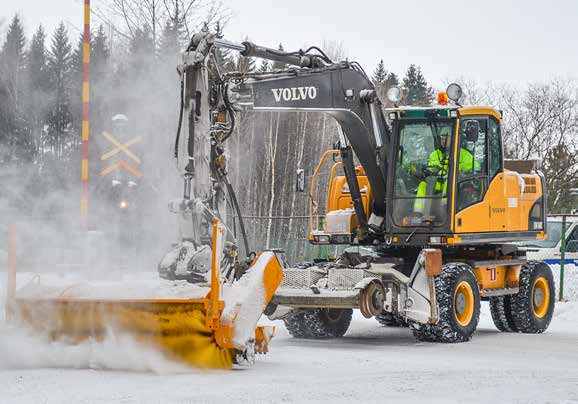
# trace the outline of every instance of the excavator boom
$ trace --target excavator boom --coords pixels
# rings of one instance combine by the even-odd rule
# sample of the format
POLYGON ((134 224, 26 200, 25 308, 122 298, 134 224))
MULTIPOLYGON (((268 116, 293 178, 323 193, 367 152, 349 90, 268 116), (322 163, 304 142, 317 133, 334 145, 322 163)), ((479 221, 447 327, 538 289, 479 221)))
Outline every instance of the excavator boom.
MULTIPOLYGON (((387 160, 390 135, 374 85, 356 62, 332 62, 319 48, 311 47, 307 51, 285 52, 259 46, 249 42, 235 44, 215 37, 208 33, 194 35, 184 57, 185 65, 184 71, 190 75, 205 68, 204 61, 210 72, 208 89, 215 88, 220 90, 222 105, 229 113, 230 121, 234 122, 234 107, 240 107, 257 111, 315 111, 327 113, 335 119, 343 136, 340 151, 343 165, 360 229, 358 233, 368 242, 382 235, 386 210, 387 160), (220 47, 235 50, 245 57, 258 57, 299 67, 290 67, 286 70, 260 73, 220 73, 216 58, 211 57, 213 50, 220 47), (368 218, 363 206, 354 166, 354 154, 365 169, 365 173, 374 193, 371 209, 372 217, 368 218)), ((187 90, 184 101, 195 98, 197 107, 209 98, 195 87, 193 92, 187 90)), ((195 137, 194 131, 189 131, 188 138, 195 137)), ((213 105, 213 110, 218 110, 219 105, 213 105)), ((185 83, 190 79, 184 77, 185 83)))

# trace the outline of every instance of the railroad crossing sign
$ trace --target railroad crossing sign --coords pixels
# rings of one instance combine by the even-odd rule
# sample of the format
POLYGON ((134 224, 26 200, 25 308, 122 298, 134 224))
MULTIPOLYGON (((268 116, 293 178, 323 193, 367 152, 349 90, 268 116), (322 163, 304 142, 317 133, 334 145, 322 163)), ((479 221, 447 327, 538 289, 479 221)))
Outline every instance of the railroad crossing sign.
POLYGON ((100 172, 100 176, 105 176, 118 169, 124 169, 136 177, 140 177, 142 174, 137 168, 141 163, 140 158, 131 151, 129 147, 142 141, 142 137, 138 136, 124 143, 122 143, 116 139, 113 135, 103 130, 102 136, 108 140, 114 147, 110 150, 101 156, 101 161, 106 161, 119 154, 128 157, 129 163, 121 159, 111 164, 100 172))

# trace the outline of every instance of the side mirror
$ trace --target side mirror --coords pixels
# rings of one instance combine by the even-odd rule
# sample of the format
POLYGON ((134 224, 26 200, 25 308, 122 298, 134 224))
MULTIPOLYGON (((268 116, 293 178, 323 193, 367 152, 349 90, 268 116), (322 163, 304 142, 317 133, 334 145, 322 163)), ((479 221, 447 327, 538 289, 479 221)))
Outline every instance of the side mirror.
POLYGON ((304 192, 305 190, 305 180, 304 169, 297 169, 296 172, 296 192, 304 192))
POLYGON ((479 134, 479 122, 475 120, 470 120, 466 122, 465 131, 466 139, 467 140, 465 141, 474 143, 477 142, 479 134))

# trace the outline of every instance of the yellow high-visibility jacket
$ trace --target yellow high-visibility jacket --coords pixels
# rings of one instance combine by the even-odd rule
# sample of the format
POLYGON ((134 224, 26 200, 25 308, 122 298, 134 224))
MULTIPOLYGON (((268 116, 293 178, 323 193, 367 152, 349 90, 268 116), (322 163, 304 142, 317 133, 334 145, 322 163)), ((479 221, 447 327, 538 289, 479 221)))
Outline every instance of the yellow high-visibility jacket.
MULTIPOLYGON (((440 167, 440 172, 436 175, 445 177, 443 182, 437 181, 435 187, 435 193, 439 192, 442 196, 446 196, 447 186, 447 176, 449 168, 449 155, 445 154, 441 149, 435 149, 430 155, 428 163, 428 166, 433 167, 440 167)), ((479 168, 479 163, 474 161, 474 156, 471 152, 464 148, 461 148, 459 155, 459 164, 458 168, 460 173, 465 174, 471 172, 476 168, 479 168)), ((425 181, 421 181, 418 186, 415 203, 414 204, 414 210, 418 212, 422 211, 425 205, 423 198, 427 195, 427 185, 425 181)))

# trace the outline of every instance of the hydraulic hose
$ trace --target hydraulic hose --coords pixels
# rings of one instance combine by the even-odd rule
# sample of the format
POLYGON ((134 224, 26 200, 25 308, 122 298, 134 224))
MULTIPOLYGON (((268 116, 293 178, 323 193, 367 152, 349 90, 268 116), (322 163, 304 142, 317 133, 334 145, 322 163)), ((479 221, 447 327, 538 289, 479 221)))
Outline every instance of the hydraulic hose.
POLYGON ((174 151, 174 157, 178 159, 178 149, 182 124, 183 115, 184 109, 184 81, 182 77, 181 79, 180 90, 180 107, 178 123, 177 131, 175 140, 174 151))
POLYGON ((236 122, 235 113, 232 107, 228 98, 228 83, 222 87, 222 93, 223 99, 231 121, 230 126, 228 131, 223 137, 222 142, 225 142, 232 134, 235 128, 236 122))
POLYGON ((223 175, 223 181, 224 181, 230 198, 236 213, 239 220, 239 225, 242 234, 245 251, 246 256, 249 256, 250 253, 248 241, 245 227, 241 212, 235 192, 227 177, 223 175))

